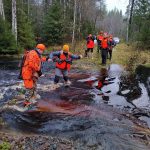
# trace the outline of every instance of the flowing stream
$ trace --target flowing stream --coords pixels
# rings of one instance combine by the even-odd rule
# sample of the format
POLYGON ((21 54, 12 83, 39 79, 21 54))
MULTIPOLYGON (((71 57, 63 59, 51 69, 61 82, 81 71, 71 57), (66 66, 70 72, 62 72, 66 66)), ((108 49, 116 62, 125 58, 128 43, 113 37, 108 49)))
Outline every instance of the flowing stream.
POLYGON ((81 70, 74 68, 71 70, 70 75, 71 86, 67 88, 63 86, 63 79, 57 86, 53 84, 54 74, 54 65, 47 62, 43 64, 43 76, 39 79, 37 92, 41 97, 38 101, 35 108, 24 112, 20 111, 15 107, 19 108, 23 102, 23 98, 17 98, 25 92, 21 80, 17 79, 19 73, 18 66, 18 61, 3 61, 0 62, 0 119, 4 121, 0 127, 2 132, 12 132, 24 134, 33 134, 60 137, 68 139, 76 142, 76 148, 78 149, 123 150, 149 150, 150 148, 149 142, 150 138, 150 74, 147 73, 143 78, 142 71, 137 69, 137 75, 131 75, 124 70, 120 65, 113 64, 104 69, 108 76, 106 79, 108 84, 103 86, 101 91, 95 88, 97 84, 97 79, 102 75, 100 71, 81 70))

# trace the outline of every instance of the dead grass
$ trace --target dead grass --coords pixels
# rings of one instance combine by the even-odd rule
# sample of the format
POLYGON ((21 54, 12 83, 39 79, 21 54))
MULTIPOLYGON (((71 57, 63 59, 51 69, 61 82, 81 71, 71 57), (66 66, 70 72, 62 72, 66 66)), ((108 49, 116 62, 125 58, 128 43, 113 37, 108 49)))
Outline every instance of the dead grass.
POLYGON ((125 45, 127 44, 122 43, 120 44, 118 44, 114 49, 113 54, 113 58, 112 63, 114 63, 121 64, 126 66, 129 62, 130 59, 134 57, 136 58, 134 58, 136 62, 134 62, 138 65, 139 64, 144 64, 148 63, 146 64, 150 63, 150 51, 146 50, 135 50, 133 47, 129 46, 125 45))

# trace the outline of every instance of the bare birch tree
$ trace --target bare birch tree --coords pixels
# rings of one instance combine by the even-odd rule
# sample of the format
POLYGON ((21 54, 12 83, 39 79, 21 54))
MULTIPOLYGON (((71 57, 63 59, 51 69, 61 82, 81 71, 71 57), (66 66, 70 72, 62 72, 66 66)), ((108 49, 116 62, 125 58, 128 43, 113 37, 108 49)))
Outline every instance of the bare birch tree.
POLYGON ((75 37, 75 33, 76 23, 76 10, 77 4, 77 0, 74 0, 74 18, 73 25, 72 38, 72 46, 74 46, 75 37))
POLYGON ((4 8, 3 5, 3 0, 0 0, 0 14, 3 18, 5 20, 4 8))
POLYGON ((12 32, 14 35, 17 42, 17 21, 16 8, 16 0, 12 0, 12 32))

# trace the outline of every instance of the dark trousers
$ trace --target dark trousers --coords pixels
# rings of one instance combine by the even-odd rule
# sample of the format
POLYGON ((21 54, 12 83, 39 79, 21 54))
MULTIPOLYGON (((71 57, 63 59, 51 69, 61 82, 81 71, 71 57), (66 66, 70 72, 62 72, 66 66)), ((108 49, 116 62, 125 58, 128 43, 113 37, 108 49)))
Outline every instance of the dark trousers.
POLYGON ((108 51, 107 47, 106 49, 102 49, 101 54, 102 60, 102 64, 106 64, 107 57, 108 51))
POLYGON ((112 57, 112 50, 110 50, 108 51, 109 57, 110 61, 112 57))
POLYGON ((101 45, 97 45, 97 52, 100 53, 101 49, 101 45))
POLYGON ((67 69, 63 70, 58 68, 55 68, 55 74, 54 83, 57 84, 58 83, 61 76, 62 74, 63 76, 63 78, 66 83, 68 80, 68 70, 67 69))
POLYGON ((85 57, 87 57, 89 52, 93 53, 93 48, 87 48, 87 50, 85 50, 85 57))
MULTIPOLYGON (((59 82, 60 76, 55 75, 54 82, 56 84, 59 82)), ((64 81, 67 82, 68 80, 68 76, 63 76, 64 81)))

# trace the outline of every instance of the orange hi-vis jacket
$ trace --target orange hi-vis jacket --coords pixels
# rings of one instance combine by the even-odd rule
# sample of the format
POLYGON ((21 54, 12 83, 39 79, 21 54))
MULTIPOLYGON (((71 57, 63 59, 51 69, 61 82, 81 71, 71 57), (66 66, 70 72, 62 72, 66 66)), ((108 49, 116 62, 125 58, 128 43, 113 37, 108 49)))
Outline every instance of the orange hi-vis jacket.
POLYGON ((71 58, 69 53, 67 57, 62 53, 61 52, 59 59, 60 57, 61 62, 56 62, 56 68, 63 69, 65 69, 70 70, 71 66, 71 64, 67 63, 66 59, 67 60, 70 60, 71 58))
POLYGON ((108 39, 107 38, 103 38, 102 43, 101 41, 101 46, 103 49, 107 49, 108 47, 108 39))
POLYGON ((28 80, 33 78, 33 74, 36 72, 40 71, 41 67, 41 63, 42 61, 46 61, 46 58, 45 57, 41 58, 40 54, 37 54, 39 53, 35 50, 31 50, 27 55, 22 69, 22 76, 23 80, 28 80))
POLYGON ((103 36, 101 35, 100 35, 96 38, 101 41, 103 40, 103 36))

